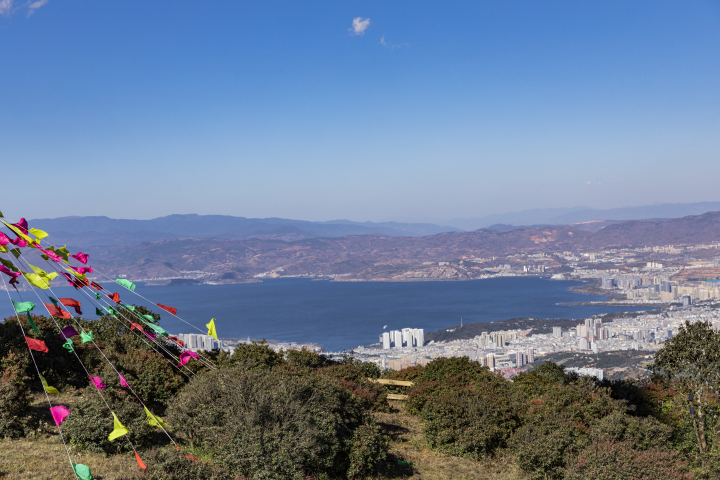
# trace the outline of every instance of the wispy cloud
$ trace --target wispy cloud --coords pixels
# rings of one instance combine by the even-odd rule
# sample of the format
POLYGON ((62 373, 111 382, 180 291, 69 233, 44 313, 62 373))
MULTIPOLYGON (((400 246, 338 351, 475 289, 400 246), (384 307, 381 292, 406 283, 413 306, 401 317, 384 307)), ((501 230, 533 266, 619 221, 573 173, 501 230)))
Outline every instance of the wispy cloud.
POLYGON ((409 43, 395 44, 388 43, 385 38, 385 35, 383 35, 380 40, 380 44, 385 47, 389 48, 392 50, 405 47, 409 47, 409 43))
POLYGON ((49 0, 37 0, 33 2, 28 2, 28 10, 27 17, 29 17, 35 13, 38 9, 47 4, 49 0))
POLYGON ((364 35, 365 31, 370 25, 370 18, 363 19, 362 17, 357 17, 353 19, 352 26, 349 30, 352 35, 364 35))
POLYGON ((12 14, 14 9, 13 8, 13 0, 0 0, 0 15, 8 16, 12 14))

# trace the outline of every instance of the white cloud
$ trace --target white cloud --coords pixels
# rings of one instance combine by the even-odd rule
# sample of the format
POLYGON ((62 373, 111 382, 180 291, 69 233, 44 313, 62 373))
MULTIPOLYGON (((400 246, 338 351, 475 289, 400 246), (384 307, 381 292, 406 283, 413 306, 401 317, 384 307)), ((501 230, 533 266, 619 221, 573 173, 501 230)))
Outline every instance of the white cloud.
POLYGON ((405 47, 409 47, 409 43, 395 44, 388 43, 385 38, 385 35, 383 35, 380 40, 380 44, 385 47, 389 47, 392 51, 393 50, 405 47))
POLYGON ((35 13, 36 10, 43 6, 47 4, 49 0, 37 0, 33 2, 28 2, 28 10, 27 17, 28 17, 35 13))
POLYGON ((352 26, 349 30, 353 35, 364 35, 365 31, 370 25, 370 18, 362 19, 362 17, 357 17, 353 19, 352 26))
POLYGON ((7 16, 11 14, 13 10, 13 0, 0 0, 0 15, 5 15, 7 16))

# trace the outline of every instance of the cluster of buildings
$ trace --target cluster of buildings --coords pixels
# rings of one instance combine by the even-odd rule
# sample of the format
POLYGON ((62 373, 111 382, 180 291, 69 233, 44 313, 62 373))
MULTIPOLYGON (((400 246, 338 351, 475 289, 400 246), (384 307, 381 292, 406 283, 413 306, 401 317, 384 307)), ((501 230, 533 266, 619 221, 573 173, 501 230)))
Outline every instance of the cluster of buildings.
MULTIPOLYGON (((430 342, 424 345, 418 344, 410 345, 405 342, 403 346, 385 349, 380 345, 355 348, 350 355, 362 360, 375 362, 382 369, 399 370, 417 365, 426 365, 436 358, 465 357, 503 373, 532 364, 549 354, 565 352, 583 354, 633 350, 656 351, 669 339, 674 336, 685 322, 709 321, 716 330, 720 330, 720 310, 709 305, 693 304, 687 308, 671 307, 662 311, 636 312, 626 318, 616 318, 609 322, 604 322, 597 316, 584 319, 572 328, 553 327, 552 333, 535 333, 531 330, 512 330, 484 333, 473 338, 446 342, 430 342)), ((580 369, 576 371, 582 375, 590 375, 603 379, 603 369, 580 369)))
POLYGON ((401 330, 394 330, 380 334, 379 342, 383 349, 387 349, 408 347, 416 347, 424 345, 424 329, 405 328, 401 330))
POLYGON ((181 333, 174 336, 184 343, 187 348, 193 351, 206 350, 223 349, 223 342, 217 340, 212 336, 201 334, 183 334, 181 333))

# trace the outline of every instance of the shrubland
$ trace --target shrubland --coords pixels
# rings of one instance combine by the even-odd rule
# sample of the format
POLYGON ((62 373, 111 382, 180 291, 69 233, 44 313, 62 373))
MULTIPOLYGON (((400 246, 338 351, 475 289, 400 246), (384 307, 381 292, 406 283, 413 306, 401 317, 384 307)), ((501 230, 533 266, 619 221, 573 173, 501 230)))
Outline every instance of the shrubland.
MULTIPOLYGON (((308 351, 275 352, 262 342, 239 346, 231 356, 222 351, 204 352, 214 366, 191 359, 188 370, 176 368, 177 349, 158 352, 140 337, 107 316, 96 321, 80 320, 84 329, 92 330, 104 356, 90 343, 75 342, 75 352, 89 371, 85 371, 54 332, 68 320, 33 317, 41 332, 27 335, 45 341, 50 352, 35 354, 37 365, 49 384, 74 395, 70 414, 61 426, 66 441, 77 454, 114 456, 140 453, 148 467, 140 479, 319 479, 406 478, 414 468, 390 454, 388 423, 408 424, 411 417, 422 433, 422 448, 467 464, 507 466, 519 475, 506 478, 548 479, 707 479, 720 477, 720 336, 706 323, 687 324, 656 354, 652 377, 644 381, 602 381, 566 372, 562 367, 548 361, 509 380, 466 358, 440 358, 423 367, 381 372, 375 365, 347 358, 337 362, 308 351), (118 374, 124 376, 151 412, 164 420, 173 443, 163 431, 148 424, 144 409, 133 394, 121 386, 118 374), (113 427, 108 404, 131 433, 127 437, 110 442, 107 437, 113 427), (369 380, 381 377, 413 381, 413 387, 385 387, 369 380), (401 413, 388 403, 387 392, 409 394, 401 413), (87 375, 100 376, 106 385, 101 399, 87 375)), ((43 391, 15 317, 0 324, 0 437, 32 439, 49 422, 30 405, 43 391)))
MULTIPOLYGON (((338 362, 308 351, 275 352, 262 342, 239 346, 232 356, 220 351, 202 353, 213 362, 213 366, 192 359, 185 369, 176 368, 178 349, 160 350, 108 315, 95 321, 80 319, 81 328, 92 331, 100 351, 91 343, 74 342, 74 353, 64 347, 57 329, 71 324, 72 320, 32 316, 41 333, 32 332, 22 317, 27 336, 45 341, 49 352, 33 352, 37 366, 49 385, 74 394, 69 416, 61 424, 64 440, 76 454, 124 455, 138 451, 148 467, 141 478, 162 479, 323 479, 375 477, 388 452, 388 438, 375 421, 374 413, 390 411, 384 388, 368 379, 381 375, 377 366, 348 359, 338 362), (148 409, 166 422, 169 436, 160 429, 149 425, 143 406, 129 389, 121 386, 119 374, 123 376, 148 409), (108 406, 131 433, 113 441, 107 440, 114 423, 108 406), (101 397, 89 376, 99 376, 105 386, 101 397)), ((48 434, 58 430, 30 406, 32 398, 45 395, 15 316, 0 325, 0 436, 8 438, 31 437, 43 421, 48 434)))

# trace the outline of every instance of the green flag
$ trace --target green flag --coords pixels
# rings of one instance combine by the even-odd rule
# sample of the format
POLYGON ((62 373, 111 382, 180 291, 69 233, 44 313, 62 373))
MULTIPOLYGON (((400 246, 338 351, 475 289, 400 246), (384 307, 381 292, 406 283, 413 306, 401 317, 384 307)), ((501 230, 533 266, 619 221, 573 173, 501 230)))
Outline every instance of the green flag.
POLYGON ((17 259, 21 256, 21 252, 18 248, 14 248, 10 250, 10 254, 11 252, 15 257, 17 259))
POLYGON ((91 475, 90 468, 83 464, 73 464, 73 468, 76 475, 81 480, 93 480, 94 477, 91 475))
POLYGON ((6 267, 14 272, 17 272, 18 270, 11 261, 0 258, 0 263, 6 267))
POLYGON ((145 323, 157 334, 162 335, 166 337, 168 336, 168 333, 161 327, 157 325, 147 322, 145 323))
POLYGON ((106 314, 103 311, 96 307, 95 309, 96 311, 96 315, 99 316, 103 316, 106 314))
POLYGON ((95 295, 97 300, 100 300, 102 298, 100 294, 96 292, 95 295))
POLYGON ((34 309, 35 305, 33 302, 18 302, 12 301, 14 307, 16 312, 19 313, 24 313, 29 312, 34 309))
POLYGON ((58 307, 58 302, 59 304, 58 300, 52 297, 49 297, 50 301, 57 307, 58 307))
POLYGON ((128 280, 124 279, 116 279, 115 281, 122 286, 134 292, 136 287, 136 285, 132 282, 128 280))
POLYGON ((33 329, 39 336, 40 332, 38 328, 35 324, 33 320, 30 312, 27 312, 27 315, 29 323, 32 329, 33 329))
POLYGON ((74 345, 71 339, 67 337, 66 342, 66 343, 61 346, 66 349, 70 352, 73 352, 74 350, 74 345))
POLYGON ((147 315, 143 314, 139 316, 143 317, 146 321, 147 319, 147 322, 156 323, 156 322, 155 318, 151 315, 147 315))
POLYGON ((83 330, 80 335, 83 344, 94 340, 94 337, 92 331, 88 332, 90 333, 85 333, 83 330))

